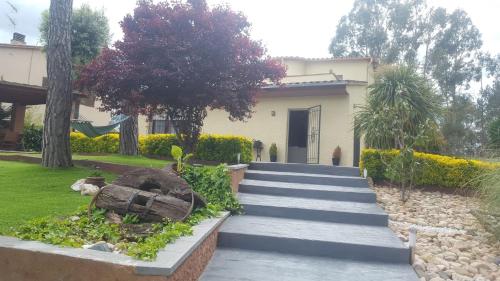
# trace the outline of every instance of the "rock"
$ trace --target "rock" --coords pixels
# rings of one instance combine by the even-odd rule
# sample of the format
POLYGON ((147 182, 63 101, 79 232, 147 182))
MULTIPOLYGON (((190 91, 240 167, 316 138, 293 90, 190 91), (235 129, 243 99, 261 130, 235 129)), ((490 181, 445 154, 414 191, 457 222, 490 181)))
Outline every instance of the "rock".
POLYGON ((85 184, 85 179, 81 179, 77 180, 73 185, 72 184, 70 188, 74 191, 80 191, 83 184, 85 184))
POLYGON ((432 281, 443 281, 446 280, 439 277, 435 277, 429 280, 432 281))
POLYGON ((422 263, 414 263, 413 266, 415 271, 419 277, 421 277, 425 276, 425 265, 422 263))
POLYGON ((113 251, 105 241, 100 241, 96 243, 91 245, 84 245, 83 248, 87 249, 100 251, 107 252, 113 252, 113 251))
POLYGON ((81 191, 80 189, 81 195, 89 195, 94 196, 99 191, 99 187, 91 184, 84 184, 82 185, 81 186, 81 191))
POLYGON ((456 261, 458 258, 456 254, 452 252, 446 252, 443 257, 445 260, 450 261, 456 261))
POLYGON ((78 216, 71 216, 69 219, 73 222, 77 221, 81 218, 78 216))

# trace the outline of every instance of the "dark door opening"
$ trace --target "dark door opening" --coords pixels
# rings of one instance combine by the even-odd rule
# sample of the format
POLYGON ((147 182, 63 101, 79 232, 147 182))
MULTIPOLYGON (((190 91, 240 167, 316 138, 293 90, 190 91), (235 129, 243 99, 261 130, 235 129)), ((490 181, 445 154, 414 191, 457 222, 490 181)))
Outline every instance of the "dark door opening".
POLYGON ((294 110, 289 112, 289 123, 288 146, 288 163, 307 163, 308 132, 309 114, 308 110, 294 110))

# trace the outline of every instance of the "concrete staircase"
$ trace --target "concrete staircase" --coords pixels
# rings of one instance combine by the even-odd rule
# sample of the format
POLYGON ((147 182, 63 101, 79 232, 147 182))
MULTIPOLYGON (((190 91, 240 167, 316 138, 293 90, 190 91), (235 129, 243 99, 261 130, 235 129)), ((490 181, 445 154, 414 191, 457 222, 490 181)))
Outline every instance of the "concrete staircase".
POLYGON ((358 168, 295 164, 265 163, 252 163, 240 185, 239 199, 245 210, 245 215, 230 217, 221 228, 219 233, 218 248, 200 280, 206 281, 253 280, 259 281, 272 280, 302 281, 309 280, 403 280, 414 281, 419 280, 409 264, 409 250, 387 226, 389 217, 376 203, 376 197, 365 179, 359 177, 358 168))

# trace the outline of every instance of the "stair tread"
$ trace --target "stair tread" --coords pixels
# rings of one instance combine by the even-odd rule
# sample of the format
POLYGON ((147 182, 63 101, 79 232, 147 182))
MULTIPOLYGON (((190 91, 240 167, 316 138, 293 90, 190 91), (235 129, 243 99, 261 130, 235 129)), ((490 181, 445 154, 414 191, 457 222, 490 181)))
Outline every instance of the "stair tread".
POLYGON ((295 176, 315 177, 320 178, 329 178, 336 179, 334 178, 351 179, 362 179, 361 177, 357 176, 332 175, 320 174, 308 173, 288 172, 275 171, 257 170, 247 170, 246 173, 251 174, 257 174, 274 175, 295 176))
POLYGON ((272 181, 258 180, 248 179, 244 179, 239 183, 242 185, 265 186, 278 188, 297 189, 303 189, 323 191, 347 192, 364 193, 374 193, 372 189, 366 188, 352 187, 329 185, 308 184, 304 183, 295 183, 272 181))
POLYGON ((409 264, 396 264, 342 260, 330 258, 305 256, 256 251, 236 249, 218 248, 199 281, 279 281, 283 280, 292 281, 302 281, 306 280, 310 281, 337 280, 341 281, 345 280, 398 281, 417 281, 418 279, 416 274, 409 264))
POLYGON ((315 164, 287 163, 265 162, 250 162, 250 169, 255 170, 281 171, 298 172, 308 172, 316 174, 346 175, 353 176, 360 176, 360 171, 358 167, 338 166, 315 164))
POLYGON ((224 223, 220 230, 221 233, 228 233, 275 237, 276 238, 308 240, 327 242, 364 245, 393 248, 402 249, 407 249, 402 242, 388 227, 360 225, 337 223, 301 220, 282 218, 253 216, 246 215, 231 217, 224 223))
POLYGON ((375 203, 364 203, 343 201, 339 201, 315 199, 300 198, 294 197, 276 196, 256 194, 240 193, 238 196, 241 204, 246 205, 254 205, 287 208, 293 208, 323 211, 344 212, 368 214, 385 215, 387 214, 375 203))

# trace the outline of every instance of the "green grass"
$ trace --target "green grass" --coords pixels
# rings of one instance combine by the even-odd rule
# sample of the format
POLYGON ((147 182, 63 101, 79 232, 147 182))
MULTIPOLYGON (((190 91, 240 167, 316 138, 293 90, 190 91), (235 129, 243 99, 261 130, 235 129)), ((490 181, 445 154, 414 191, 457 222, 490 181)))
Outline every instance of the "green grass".
MULTIPOLYGON (((101 162, 108 163, 121 164, 133 166, 144 167, 161 168, 165 167, 169 163, 171 163, 171 161, 148 158, 143 156, 127 156, 116 154, 91 155, 79 154, 73 154, 72 157, 75 160, 88 160, 101 162)), ((7 153, 0 153, 6 155, 11 155, 15 154, 33 157, 41 157, 40 153, 7 153)))
MULTIPOLYGON (((80 193, 72 191, 69 186, 79 179, 87 177, 91 172, 89 168, 76 167, 68 169, 47 169, 35 164, 31 164, 8 161, 0 161, 0 233, 4 233, 14 226, 16 226, 32 218, 50 215, 62 215, 74 212, 78 207, 90 203, 91 196, 81 196, 80 193)), ((102 173, 108 182, 114 179, 116 175, 104 172, 102 173)))

